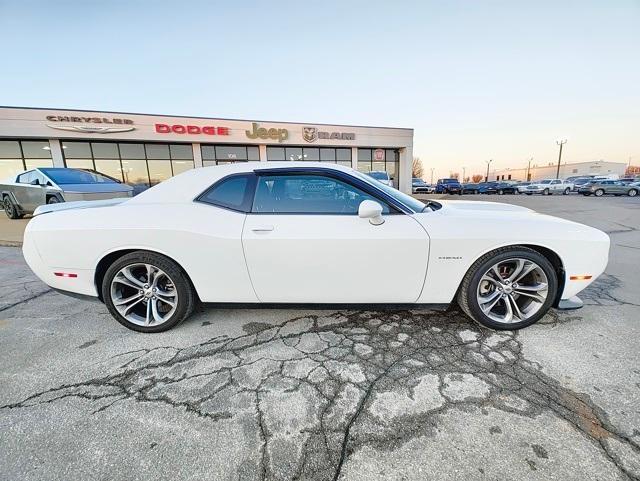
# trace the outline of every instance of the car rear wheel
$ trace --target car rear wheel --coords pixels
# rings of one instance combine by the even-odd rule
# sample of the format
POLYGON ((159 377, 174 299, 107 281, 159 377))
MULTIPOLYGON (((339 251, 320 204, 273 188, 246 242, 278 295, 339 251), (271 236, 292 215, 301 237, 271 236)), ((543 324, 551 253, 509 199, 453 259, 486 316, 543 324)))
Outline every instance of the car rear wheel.
POLYGON ((499 194, 497 195, 503 195, 504 193, 505 192, 501 189, 499 189, 497 193, 499 194))
POLYGON ((509 247, 498 249, 483 256, 474 263, 465 276, 460 287, 457 298, 458 304, 467 315, 486 327, 499 330, 508 330, 524 328, 536 322, 546 314, 555 299, 558 284, 556 272, 548 259, 536 251, 525 247, 509 247))
POLYGON ((543 195, 550 195, 551 193, 549 189, 547 187, 545 190, 544 188, 543 195))
POLYGON ((159 254, 143 251, 136 251, 120 258, 109 267, 102 282, 102 297, 111 314, 119 323, 132 330, 148 333, 162 332, 171 329, 188 317, 195 307, 196 297, 189 279, 182 269, 172 260, 159 254))
POLYGON ((566 188, 563 193, 563 195, 569 195, 571 190, 570 188, 566 188))
POLYGON ((23 217, 19 213, 17 206, 12 202, 9 196, 5 196, 3 200, 3 206, 5 213, 9 219, 17 219, 23 217))
POLYGON ((603 195, 604 195, 604 190, 602 189, 597 189, 594 193, 595 196, 599 197, 603 195))
POLYGON ((59 199, 55 196, 51 196, 47 198, 47 204, 54 204, 59 203, 59 199))
POLYGON ((633 197, 637 195, 638 191, 635 189, 630 189, 627 193, 627 195, 633 197))

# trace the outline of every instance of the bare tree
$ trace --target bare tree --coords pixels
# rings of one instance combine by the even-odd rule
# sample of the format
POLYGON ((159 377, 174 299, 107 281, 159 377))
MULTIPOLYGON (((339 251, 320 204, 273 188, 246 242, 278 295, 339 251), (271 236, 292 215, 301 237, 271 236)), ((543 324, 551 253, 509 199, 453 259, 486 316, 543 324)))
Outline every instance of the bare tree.
POLYGON ((422 162, 419 157, 415 157, 413 158, 412 167, 412 177, 415 178, 422 178, 424 174, 424 168, 422 162))
POLYGON ((480 174, 476 174, 472 176, 472 181, 473 183, 477 183, 481 182, 484 177, 484 176, 480 174))
POLYGON ((460 174, 456 172, 457 173, 450 172, 450 178, 452 178, 458 180, 460 178, 460 174))

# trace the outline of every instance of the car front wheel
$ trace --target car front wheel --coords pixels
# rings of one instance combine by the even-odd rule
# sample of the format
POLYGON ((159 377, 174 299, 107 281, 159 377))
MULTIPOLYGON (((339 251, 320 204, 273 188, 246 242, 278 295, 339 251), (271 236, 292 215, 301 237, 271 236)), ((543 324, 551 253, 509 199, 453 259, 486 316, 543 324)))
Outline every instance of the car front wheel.
POLYGON ((483 256, 474 263, 465 276, 460 287, 457 298, 458 304, 467 315, 486 327, 499 330, 508 330, 524 328, 536 322, 546 314, 555 299, 558 284, 556 272, 548 259, 536 251, 525 247, 509 247, 498 249, 483 256))
POLYGON ((637 195, 638 191, 635 189, 630 189, 627 193, 627 195, 633 197, 637 195))
POLYGON ((594 193, 595 196, 599 197, 604 195, 604 190, 602 189, 597 189, 594 193))
POLYGON ((563 193, 563 195, 569 195, 571 190, 570 188, 566 188, 563 193))
POLYGON ((11 200, 9 196, 5 196, 3 200, 3 208, 6 214, 9 219, 17 219, 21 217, 19 213, 18 209, 11 200))
POLYGON ((140 332, 151 333, 166 331, 174 327, 188 317, 195 307, 196 297, 188 277, 180 267, 172 260, 159 254, 143 251, 135 251, 120 258, 109 267, 102 282, 102 297, 109 311, 116 320, 127 328, 140 332))
POLYGON ((549 189, 547 187, 545 190, 544 188, 543 195, 550 195, 551 193, 549 189))

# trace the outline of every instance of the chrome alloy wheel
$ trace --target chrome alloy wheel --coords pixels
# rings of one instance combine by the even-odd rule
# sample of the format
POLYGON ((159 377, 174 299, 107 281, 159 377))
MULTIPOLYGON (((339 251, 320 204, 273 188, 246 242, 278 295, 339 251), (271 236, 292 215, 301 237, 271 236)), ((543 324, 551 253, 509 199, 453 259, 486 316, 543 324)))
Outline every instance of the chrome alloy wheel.
POLYGON ((495 322, 504 323, 516 323, 526 320, 539 311, 547 299, 548 293, 548 280, 546 274, 540 266, 529 259, 514 258, 501 261, 495 264, 483 274, 478 285, 477 294, 477 303, 484 314, 495 322))
POLYGON ((142 326, 158 326, 169 320, 176 310, 178 303, 178 294, 173 280, 162 270, 152 265, 144 263, 138 263, 125 266, 113 277, 110 288, 111 301, 118 312, 129 322, 142 326))

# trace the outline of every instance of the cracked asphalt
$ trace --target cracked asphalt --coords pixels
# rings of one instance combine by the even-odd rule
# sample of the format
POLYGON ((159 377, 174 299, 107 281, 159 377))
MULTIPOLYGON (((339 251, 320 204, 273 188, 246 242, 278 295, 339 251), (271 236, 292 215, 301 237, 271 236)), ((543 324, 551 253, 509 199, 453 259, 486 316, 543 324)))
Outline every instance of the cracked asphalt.
POLYGON ((454 307, 446 311, 408 310, 200 309, 195 316, 170 332, 150 336, 131 332, 112 320, 103 305, 65 297, 48 289, 29 272, 18 248, 0 247, 0 479, 5 480, 184 480, 222 480, 554 479, 640 479, 640 290, 636 267, 640 264, 640 203, 637 199, 565 197, 484 196, 480 199, 517 203, 601 228, 612 235, 611 259, 606 274, 581 295, 587 306, 575 312, 552 312, 536 325, 519 332, 492 332, 471 322, 454 307))

